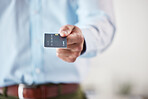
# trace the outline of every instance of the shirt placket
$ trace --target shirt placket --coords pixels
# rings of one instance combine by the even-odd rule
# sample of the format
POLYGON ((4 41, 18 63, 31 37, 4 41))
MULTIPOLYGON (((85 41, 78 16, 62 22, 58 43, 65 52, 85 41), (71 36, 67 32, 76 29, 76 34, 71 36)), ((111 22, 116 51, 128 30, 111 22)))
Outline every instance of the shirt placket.
POLYGON ((40 79, 38 79, 40 75, 42 66, 43 65, 42 50, 42 35, 41 31, 42 27, 41 22, 42 24, 41 19, 41 0, 30 0, 30 25, 31 39, 32 43, 31 41, 32 58, 33 71, 33 76, 36 83, 40 81, 38 80, 42 80, 40 79))

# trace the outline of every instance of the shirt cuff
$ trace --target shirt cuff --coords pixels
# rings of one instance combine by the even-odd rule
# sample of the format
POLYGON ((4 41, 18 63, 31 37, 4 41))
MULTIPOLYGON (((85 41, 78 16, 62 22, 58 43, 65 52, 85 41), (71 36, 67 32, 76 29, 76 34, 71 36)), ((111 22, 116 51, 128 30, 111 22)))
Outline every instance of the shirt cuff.
POLYGON ((86 49, 86 42, 84 38, 83 49, 81 52, 81 55, 85 53, 86 49))
MULTIPOLYGON (((90 28, 81 28, 81 30, 85 40, 84 43, 83 49, 81 53, 81 56, 80 57, 84 58, 88 58, 95 57, 97 54, 97 46, 94 46, 98 43, 94 42, 93 38, 94 40, 93 36, 92 32, 93 32, 90 28)), ((93 31, 95 32, 97 31, 93 31)))

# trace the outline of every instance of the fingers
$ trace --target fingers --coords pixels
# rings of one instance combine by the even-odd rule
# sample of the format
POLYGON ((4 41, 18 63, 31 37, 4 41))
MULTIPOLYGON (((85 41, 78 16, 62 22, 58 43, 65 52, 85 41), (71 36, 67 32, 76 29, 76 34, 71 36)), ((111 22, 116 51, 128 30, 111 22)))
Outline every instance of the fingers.
POLYGON ((79 55, 80 57, 80 52, 75 52, 70 50, 64 49, 57 49, 57 56, 61 59, 68 62, 74 62, 79 55))
POLYGON ((71 63, 75 62, 76 60, 76 58, 66 57, 64 57, 60 55, 57 56, 64 61, 71 63))
POLYGON ((59 31, 60 35, 63 37, 68 36, 73 30, 75 26, 71 25, 66 25, 62 27, 61 27, 59 31))
POLYGON ((55 52, 59 55, 66 56, 68 56, 72 54, 72 51, 67 49, 57 49, 57 52, 55 52))
POLYGON ((66 25, 62 27, 61 27, 59 31, 60 35, 63 37, 67 36, 67 44, 72 44, 82 42, 83 38, 83 36, 79 28, 75 26, 71 25, 66 25))
POLYGON ((81 52, 83 48, 84 47, 80 44, 70 44, 72 45, 68 45, 67 48, 72 51, 81 52))
POLYGON ((84 38, 80 29, 80 28, 77 27, 72 25, 66 25, 60 28, 60 35, 63 37, 67 36, 67 47, 66 49, 62 49, 62 48, 57 49, 57 56, 61 59, 68 62, 74 62, 77 58, 78 57, 80 56, 81 52, 83 49, 84 38))
POLYGON ((82 42, 84 38, 83 35, 74 31, 67 37, 67 45, 71 44, 80 43, 82 42))
POLYGON ((80 52, 82 51, 74 51, 66 49, 57 49, 57 54, 58 54, 62 56, 69 56, 70 57, 73 53, 75 57, 76 55, 78 57, 80 52))

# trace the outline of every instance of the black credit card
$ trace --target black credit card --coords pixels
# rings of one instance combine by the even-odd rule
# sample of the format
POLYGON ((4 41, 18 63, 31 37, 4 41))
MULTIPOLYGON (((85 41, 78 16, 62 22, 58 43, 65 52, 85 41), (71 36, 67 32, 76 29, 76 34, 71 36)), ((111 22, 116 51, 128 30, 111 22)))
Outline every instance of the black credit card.
POLYGON ((65 37, 61 37, 60 34, 56 33, 58 34, 49 34, 45 33, 44 36, 44 47, 49 47, 62 48, 67 48, 67 38, 65 37))

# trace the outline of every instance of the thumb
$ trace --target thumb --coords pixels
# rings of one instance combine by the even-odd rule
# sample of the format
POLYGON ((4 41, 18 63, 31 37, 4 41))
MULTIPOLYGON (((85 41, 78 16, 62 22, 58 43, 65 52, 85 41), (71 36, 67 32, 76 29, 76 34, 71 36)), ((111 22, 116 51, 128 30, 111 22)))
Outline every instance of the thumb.
POLYGON ((61 27, 59 32, 60 34, 60 36, 65 37, 69 35, 73 30, 75 26, 71 25, 66 25, 62 27, 61 27))

